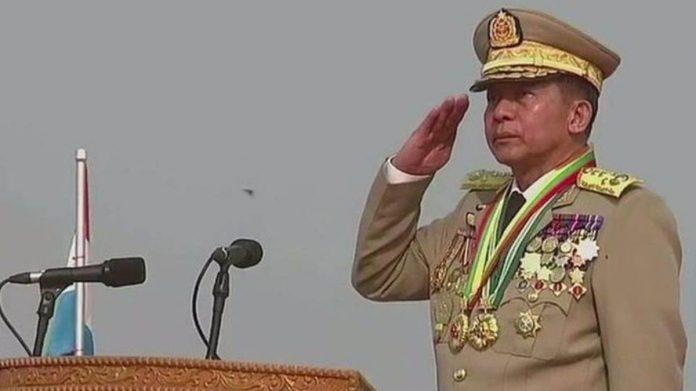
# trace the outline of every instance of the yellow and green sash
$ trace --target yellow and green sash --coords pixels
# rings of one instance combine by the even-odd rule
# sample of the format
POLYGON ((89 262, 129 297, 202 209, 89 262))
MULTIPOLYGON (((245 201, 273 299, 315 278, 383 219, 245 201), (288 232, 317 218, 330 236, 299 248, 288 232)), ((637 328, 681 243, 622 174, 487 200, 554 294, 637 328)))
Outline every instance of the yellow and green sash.
POLYGON ((516 214, 504 230, 500 232, 500 226, 506 201, 505 192, 500 192, 486 213, 476 235, 476 253, 469 278, 459 293, 465 300, 470 310, 474 308, 483 295, 487 300, 485 307, 497 308, 502 300, 505 290, 515 273, 525 245, 538 230, 544 216, 553 206, 556 199, 575 183, 578 174, 583 168, 596 165, 593 149, 589 148, 579 156, 556 168, 543 185, 542 189, 536 197, 526 202, 516 214), (501 271, 492 277, 502 259, 501 271))

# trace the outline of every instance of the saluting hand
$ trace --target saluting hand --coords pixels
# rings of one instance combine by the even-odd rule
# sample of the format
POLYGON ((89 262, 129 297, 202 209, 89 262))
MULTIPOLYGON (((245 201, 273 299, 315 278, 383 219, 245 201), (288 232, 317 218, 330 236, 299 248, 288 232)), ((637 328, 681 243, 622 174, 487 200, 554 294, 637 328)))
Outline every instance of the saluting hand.
POLYGON ((469 106, 469 100, 467 94, 448 98, 439 105, 431 110, 421 124, 412 134, 393 159, 392 164, 401 171, 414 175, 431 175, 444 166, 450 158, 459 125, 469 106))

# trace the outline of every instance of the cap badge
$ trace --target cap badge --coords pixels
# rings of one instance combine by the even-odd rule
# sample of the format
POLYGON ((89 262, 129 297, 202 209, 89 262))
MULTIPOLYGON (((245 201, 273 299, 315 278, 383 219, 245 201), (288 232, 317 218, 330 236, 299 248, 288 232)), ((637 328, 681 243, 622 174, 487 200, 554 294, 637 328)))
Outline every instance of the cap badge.
POLYGON ((504 9, 501 9, 491 20, 489 24, 489 41, 492 48, 497 49, 519 45, 522 41, 522 31, 521 31, 519 19, 504 9))

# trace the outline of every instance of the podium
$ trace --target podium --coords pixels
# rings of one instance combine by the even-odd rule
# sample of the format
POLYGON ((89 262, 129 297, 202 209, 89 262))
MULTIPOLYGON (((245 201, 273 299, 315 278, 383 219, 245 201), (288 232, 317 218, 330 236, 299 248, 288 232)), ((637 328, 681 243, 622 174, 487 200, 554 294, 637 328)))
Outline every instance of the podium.
POLYGON ((157 391, 190 390, 194 391, 213 390, 248 391, 375 391, 358 371, 316 368, 299 366, 244 363, 194 359, 145 357, 112 357, 90 356, 91 357, 21 358, 0 360, 0 390, 63 391, 133 391, 140 390, 157 391))

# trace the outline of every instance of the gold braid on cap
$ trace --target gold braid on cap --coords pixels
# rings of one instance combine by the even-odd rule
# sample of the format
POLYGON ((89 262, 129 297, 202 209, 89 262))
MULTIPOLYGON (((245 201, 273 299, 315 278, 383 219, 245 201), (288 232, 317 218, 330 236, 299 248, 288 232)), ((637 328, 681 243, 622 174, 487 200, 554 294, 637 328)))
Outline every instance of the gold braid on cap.
POLYGON ((598 67, 586 60, 560 49, 534 41, 522 41, 519 45, 512 47, 505 47, 497 49, 492 48, 489 52, 487 60, 482 69, 482 76, 489 78, 510 78, 509 73, 505 76, 500 75, 509 71, 511 67, 518 68, 524 67, 529 71, 531 67, 539 69, 553 70, 570 73, 581 77, 588 81, 600 91, 603 83, 603 73, 598 67))

